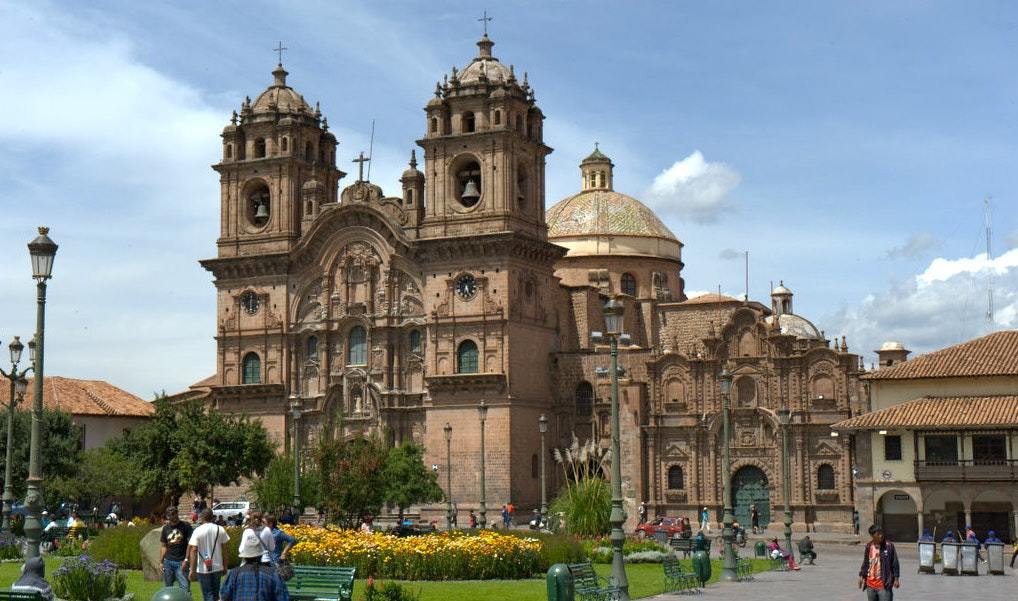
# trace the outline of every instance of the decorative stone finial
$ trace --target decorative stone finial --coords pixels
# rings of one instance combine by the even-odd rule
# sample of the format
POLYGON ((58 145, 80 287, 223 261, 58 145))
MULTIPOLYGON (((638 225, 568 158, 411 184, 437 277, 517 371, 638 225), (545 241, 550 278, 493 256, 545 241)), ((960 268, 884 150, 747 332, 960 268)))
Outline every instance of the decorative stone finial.
POLYGON ((286 87, 286 77, 288 73, 283 67, 281 63, 276 66, 278 67, 272 72, 274 78, 274 82, 273 86, 278 87, 286 87))
POLYGON ((412 169, 416 169, 417 167, 417 163, 415 149, 411 149, 411 155, 409 163, 409 165, 412 169))

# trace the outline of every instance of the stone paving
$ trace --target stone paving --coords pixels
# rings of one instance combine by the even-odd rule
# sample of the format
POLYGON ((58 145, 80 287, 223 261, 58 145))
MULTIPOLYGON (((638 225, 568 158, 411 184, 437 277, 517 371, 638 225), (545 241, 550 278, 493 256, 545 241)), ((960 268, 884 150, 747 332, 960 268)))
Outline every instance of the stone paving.
MULTIPOLYGON (((799 572, 768 572, 755 575, 755 580, 750 582, 717 584, 709 585, 698 598, 704 601, 742 601, 769 600, 792 601, 865 601, 865 594, 857 588, 858 574, 863 552, 863 546, 831 545, 817 548, 819 558, 814 566, 805 565, 799 572)), ((1018 584, 1015 580, 1015 570, 1005 568, 1005 576, 987 576, 985 564, 980 565, 980 576, 941 576, 939 564, 936 575, 918 574, 918 559, 915 544, 903 544, 898 547, 901 576, 901 587, 895 590, 895 600, 915 599, 928 600, 954 600, 972 597, 987 601, 1012 600, 1018 596, 1018 584)), ((694 597, 687 594, 666 594, 651 598, 657 601, 675 601, 694 597)))

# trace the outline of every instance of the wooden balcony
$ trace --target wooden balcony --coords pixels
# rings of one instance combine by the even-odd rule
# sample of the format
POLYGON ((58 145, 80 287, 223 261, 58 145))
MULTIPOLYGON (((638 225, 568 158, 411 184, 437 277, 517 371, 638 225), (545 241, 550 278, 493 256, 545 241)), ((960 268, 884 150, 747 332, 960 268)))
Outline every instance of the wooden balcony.
POLYGON ((915 477, 917 481, 1005 481, 1018 480, 1018 461, 1002 459, 998 460, 975 460, 933 461, 919 460, 915 461, 915 477))

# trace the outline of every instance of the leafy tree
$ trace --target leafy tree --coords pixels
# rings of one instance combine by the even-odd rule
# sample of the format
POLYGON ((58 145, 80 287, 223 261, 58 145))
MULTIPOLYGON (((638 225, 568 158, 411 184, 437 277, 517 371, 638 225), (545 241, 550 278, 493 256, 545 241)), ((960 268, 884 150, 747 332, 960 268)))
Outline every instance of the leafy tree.
MULTIPOLYGON (((67 412, 44 410, 42 415, 41 430, 41 459, 43 474, 47 481, 54 478, 73 477, 77 470, 81 444, 82 430, 73 423, 71 417, 67 412)), ((23 500, 27 490, 27 480, 30 454, 30 444, 32 413, 27 410, 15 411, 14 425, 12 475, 13 492, 16 499, 23 500)), ((5 470, 6 446, 7 412, 3 412, 0 441, 0 469, 5 470)), ((51 504, 60 500, 44 486, 47 503, 51 504)), ((0 480, 5 472, 0 470, 0 480)))
POLYGON ((101 507, 106 499, 113 497, 134 496, 142 473, 141 468, 135 460, 118 452, 111 445, 84 451, 81 455, 76 474, 70 477, 62 476, 50 479, 46 489, 47 493, 63 499, 73 499, 79 502, 82 507, 101 507))
POLYGON ((376 437, 358 436, 349 440, 324 440, 320 442, 315 454, 315 459, 320 471, 322 493, 318 509, 324 509, 332 520, 345 527, 355 527, 365 516, 378 514, 385 502, 386 488, 383 471, 386 467, 388 452, 384 443, 376 437))
POLYGON ((444 500, 444 493, 438 484, 436 473, 426 468, 423 462, 423 448, 415 443, 408 442, 389 450, 385 467, 383 471, 383 478, 386 485, 385 501, 398 506, 400 523, 402 521, 405 508, 418 503, 429 503, 444 500))
POLYGON ((167 505, 176 505, 184 492, 192 490, 205 496, 212 486, 223 486, 264 471, 274 456, 274 446, 262 424, 245 416, 229 416, 208 409, 196 402, 172 405, 162 398, 155 400, 156 410, 149 422, 127 433, 112 446, 124 456, 132 457, 141 468, 135 494, 158 494, 162 496, 160 511, 167 505))
MULTIPOLYGON (((291 454, 285 454, 274 457, 262 475, 254 479, 250 490, 256 502, 260 508, 273 510, 283 507, 288 507, 292 504, 293 492, 293 459, 291 454)), ((319 506, 320 472, 314 461, 305 456, 302 460, 300 482, 302 508, 309 506, 319 506)))

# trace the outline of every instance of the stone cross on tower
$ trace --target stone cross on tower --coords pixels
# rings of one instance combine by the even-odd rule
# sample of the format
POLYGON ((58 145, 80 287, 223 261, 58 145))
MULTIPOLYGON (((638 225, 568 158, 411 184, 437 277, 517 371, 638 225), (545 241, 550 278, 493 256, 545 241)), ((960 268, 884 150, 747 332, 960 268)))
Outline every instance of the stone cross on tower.
POLYGON ((273 49, 278 55, 278 62, 281 66, 282 62, 282 55, 283 51, 288 50, 288 48, 282 46, 282 42, 280 40, 277 47, 273 49))
POLYGON ((478 21, 483 23, 484 31, 484 36, 487 36, 487 30, 488 22, 492 21, 494 17, 489 17, 485 9, 481 18, 477 19, 478 21))
POLYGON ((358 181, 364 181, 363 176, 364 167, 364 163, 369 161, 372 159, 365 157, 363 151, 360 153, 358 158, 351 161, 359 164, 359 172, 358 181))

